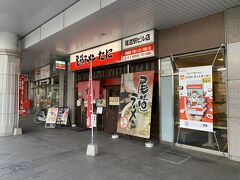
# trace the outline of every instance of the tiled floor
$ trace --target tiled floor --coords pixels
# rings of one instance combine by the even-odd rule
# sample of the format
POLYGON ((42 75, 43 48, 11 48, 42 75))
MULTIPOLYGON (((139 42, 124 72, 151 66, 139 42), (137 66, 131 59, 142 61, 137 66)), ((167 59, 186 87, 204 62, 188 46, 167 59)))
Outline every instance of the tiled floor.
POLYGON ((6 180, 33 179, 45 180, 46 179, 70 180, 74 179, 79 180, 130 180, 141 179, 146 180, 150 179, 163 180, 208 180, 227 180, 240 180, 240 163, 230 161, 226 158, 197 152, 160 144, 151 149, 144 148, 144 142, 122 137, 120 139, 112 140, 109 134, 98 132, 96 138, 99 148, 99 155, 95 157, 89 157, 85 155, 87 145, 90 141, 90 131, 78 131, 67 129, 46 129, 40 126, 33 125, 31 119, 26 119, 22 121, 22 126, 25 133, 21 136, 16 136, 0 137, 0 179, 6 180))

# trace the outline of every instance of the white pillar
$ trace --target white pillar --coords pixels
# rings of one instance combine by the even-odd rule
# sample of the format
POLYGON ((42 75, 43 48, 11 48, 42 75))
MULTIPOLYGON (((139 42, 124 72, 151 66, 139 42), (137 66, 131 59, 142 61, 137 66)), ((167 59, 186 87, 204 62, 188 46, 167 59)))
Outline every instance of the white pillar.
POLYGON ((240 161, 240 150, 239 152, 240 146, 240 105, 240 73, 239 69, 240 57, 240 17, 240 6, 225 10, 225 30, 227 47, 227 51, 226 58, 227 56, 228 79, 227 103, 228 111, 228 119, 227 117, 228 125, 228 146, 229 158, 232 160, 240 161))
POLYGON ((67 75, 67 106, 70 107, 71 111, 71 124, 74 125, 75 125, 75 76, 74 72, 69 71, 67 75))
POLYGON ((14 34, 6 32, 0 32, 0 136, 4 136, 13 134, 13 131, 16 124, 17 117, 18 89, 17 85, 18 83, 18 74, 20 71, 20 58, 18 50, 18 37, 14 34))

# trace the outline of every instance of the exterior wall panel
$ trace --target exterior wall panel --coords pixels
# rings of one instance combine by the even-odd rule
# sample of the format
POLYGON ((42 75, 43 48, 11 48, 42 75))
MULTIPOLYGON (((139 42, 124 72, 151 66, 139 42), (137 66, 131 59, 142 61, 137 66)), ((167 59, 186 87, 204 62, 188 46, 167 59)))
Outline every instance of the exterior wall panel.
POLYGON ((191 22, 186 23, 181 25, 162 30, 159 31, 159 56, 161 57, 168 56, 172 54, 180 54, 202 50, 207 49, 218 47, 225 42, 224 19, 224 13, 220 13, 210 16, 191 22))
POLYGON ((41 40, 50 36, 59 31, 63 29, 63 13, 60 14, 43 25, 41 27, 41 40))
POLYGON ((39 27, 38 29, 37 29, 26 36, 23 40, 23 48, 25 49, 33 45, 41 40, 41 31, 39 27))
POLYGON ((92 1, 86 0, 80 0, 80 1, 69 8, 64 12, 65 16, 64 17, 64 25, 65 27, 69 26, 82 19, 99 10, 100 10, 100 0, 90 0, 92 1))

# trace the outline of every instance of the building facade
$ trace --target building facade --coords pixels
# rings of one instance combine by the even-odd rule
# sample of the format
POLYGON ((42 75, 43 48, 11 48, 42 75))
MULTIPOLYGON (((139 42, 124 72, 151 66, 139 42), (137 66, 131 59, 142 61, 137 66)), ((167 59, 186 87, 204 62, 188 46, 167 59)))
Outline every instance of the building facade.
MULTIPOLYGON (((102 47, 104 51, 99 58, 101 63, 93 67, 93 78, 95 82, 96 104, 98 99, 104 103, 102 112, 97 115, 98 121, 97 127, 108 133, 118 133, 119 110, 122 102, 121 96, 123 83, 123 74, 135 74, 150 71, 154 73, 154 78, 152 84, 151 120, 149 136, 147 139, 202 151, 227 156, 232 160, 239 161, 240 155, 238 150, 240 146, 239 141, 239 110, 240 104, 238 88, 240 81, 238 67, 238 62, 240 55, 240 6, 226 8, 206 16, 199 16, 193 20, 187 20, 183 23, 173 23, 166 28, 158 28, 161 20, 145 30, 124 33, 128 35, 112 36, 111 40, 103 42, 104 34, 100 37, 101 42, 96 42, 97 38, 89 39, 91 45, 86 47, 80 43, 71 48, 74 49, 62 55, 70 59, 74 56, 76 63, 81 63, 85 61, 81 56, 85 53, 90 59, 99 56, 102 47), (181 105, 180 101, 182 89, 178 87, 181 80, 179 73, 185 68, 204 67, 211 66, 212 93, 211 97, 213 126, 213 132, 195 130, 187 128, 179 128, 181 124, 181 105), (149 43, 124 49, 124 40, 139 37, 146 33, 154 33, 154 41, 149 43), (104 58, 115 53, 119 55, 119 59, 115 59, 110 63, 105 63, 104 58), (107 48, 113 43, 120 41, 120 45, 115 52, 112 47, 107 48), (142 53, 144 45, 150 54, 137 57, 137 53, 142 53), (122 58, 128 58, 125 62, 122 58), (95 56, 90 56, 96 52, 95 56)), ((35 52, 38 47, 43 47, 44 41, 48 42, 49 38, 40 38, 38 42, 26 46, 35 36, 36 30, 21 39, 24 48, 19 50, 17 36, 11 33, 0 32, 0 57, 4 65, 0 75, 3 82, 1 86, 0 131, 0 136, 12 134, 13 128, 17 126, 18 115, 17 83, 16 79, 20 71, 20 59, 26 63, 26 50, 35 52), (41 40, 42 44, 38 45, 41 40)), ((83 68, 77 64, 73 69, 70 62, 70 68, 66 75, 59 73, 59 82, 62 86, 59 90, 59 103, 71 107, 71 123, 81 127, 86 127, 86 99, 83 95, 89 75, 88 65, 83 68)), ((80 25, 72 23, 73 30, 69 30, 66 34, 73 32, 80 25)), ((65 29, 56 33, 56 37, 63 36, 65 29)), ((65 46, 59 43, 57 47, 59 51, 65 46)), ((112 33, 121 34, 116 30, 112 29, 112 33)), ((94 22, 94 17, 89 17, 89 21, 94 22)), ((51 36, 49 35, 51 41, 55 41, 51 36)), ((110 4, 104 9, 111 8, 110 4)), ((73 40, 67 35, 69 41, 73 40)), ((45 29, 40 28, 40 32, 45 29)), ((21 68, 27 65, 23 64, 21 68)))

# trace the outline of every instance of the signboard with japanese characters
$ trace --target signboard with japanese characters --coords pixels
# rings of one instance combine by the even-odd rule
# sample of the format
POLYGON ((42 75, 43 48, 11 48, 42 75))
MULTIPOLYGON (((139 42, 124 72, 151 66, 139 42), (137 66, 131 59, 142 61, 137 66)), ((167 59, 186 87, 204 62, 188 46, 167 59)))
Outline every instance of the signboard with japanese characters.
POLYGON ((35 81, 36 81, 48 78, 50 77, 50 65, 51 64, 47 65, 36 70, 35 71, 35 81))
POLYGON ((79 70, 85 69, 89 68, 89 61, 92 61, 92 67, 96 67, 105 65, 112 64, 119 62, 121 62, 121 42, 120 40, 114 42, 88 50, 77 53, 70 56, 70 70, 74 71, 79 70))
POLYGON ((21 116, 26 115, 26 110, 24 106, 25 98, 25 75, 21 74, 19 76, 19 115, 21 116))
POLYGON ((119 112, 119 117, 117 125, 117 132, 130 135, 148 139, 150 138, 150 126, 151 122, 152 102, 153 91, 154 71, 147 71, 143 72, 140 72, 127 74, 123 74, 121 78, 121 84, 119 112))
POLYGON ((56 60, 55 63, 55 69, 58 70, 65 70, 66 68, 65 61, 60 61, 56 60))
POLYGON ((179 95, 180 107, 179 111, 180 121, 180 127, 185 128, 213 132, 213 110, 212 77, 212 66, 198 66, 200 67, 182 68, 179 69, 179 95))
POLYGON ((109 97, 109 105, 114 106, 118 106, 119 104, 119 97, 109 97))
POLYGON ((122 61, 126 61, 138 59, 143 58, 151 57, 155 56, 154 37, 155 34, 154 30, 150 30, 152 31, 149 31, 142 33, 126 38, 122 40, 122 46, 123 50, 122 55, 122 61))

